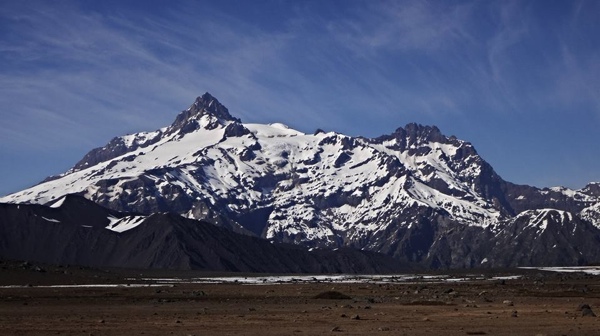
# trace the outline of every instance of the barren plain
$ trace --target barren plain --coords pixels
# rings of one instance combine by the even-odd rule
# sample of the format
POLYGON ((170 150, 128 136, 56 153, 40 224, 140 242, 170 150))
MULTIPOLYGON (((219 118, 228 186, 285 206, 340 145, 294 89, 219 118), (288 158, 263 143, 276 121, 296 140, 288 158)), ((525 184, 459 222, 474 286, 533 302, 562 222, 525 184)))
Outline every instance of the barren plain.
POLYGON ((500 271, 468 270, 381 277, 305 276, 273 277, 267 279, 265 275, 213 274, 198 272, 115 270, 103 270, 63 266, 34 265, 30 263, 2 261, 0 265, 0 335, 343 335, 600 335, 600 319, 592 315, 595 309, 600 314, 600 277, 591 274, 550 272, 537 270, 504 270, 500 271))

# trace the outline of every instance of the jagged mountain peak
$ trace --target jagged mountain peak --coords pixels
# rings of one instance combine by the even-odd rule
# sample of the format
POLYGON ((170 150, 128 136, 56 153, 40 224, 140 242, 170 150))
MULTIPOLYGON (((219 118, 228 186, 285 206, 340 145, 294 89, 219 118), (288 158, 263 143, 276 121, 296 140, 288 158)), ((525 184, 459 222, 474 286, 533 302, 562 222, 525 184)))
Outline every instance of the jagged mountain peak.
POLYGON ((198 97, 190 107, 179 114, 173 123, 170 128, 170 133, 178 131, 182 133, 187 133, 199 129, 200 127, 208 129, 214 129, 220 126, 224 126, 230 122, 236 122, 241 123, 241 120, 232 116, 231 115, 226 107, 219 102, 219 100, 207 92, 206 93, 198 97))
POLYGON ((187 109, 195 112, 200 112, 206 114, 210 114, 224 120, 241 122, 241 120, 230 115, 230 114, 227 108, 219 102, 219 100, 207 92, 201 96, 197 97, 193 104, 187 109))
POLYGON ((442 136, 442 134, 439 128, 435 126, 425 125, 420 124, 416 123, 408 123, 403 129, 410 135, 430 137, 431 136, 435 137, 442 136))
POLYGON ((404 150, 409 147, 413 147, 422 145, 426 145, 431 142, 435 142, 443 144, 446 143, 463 143, 457 140, 454 136, 448 137, 443 134, 437 126, 422 125, 417 123, 410 123, 405 126, 397 128, 394 132, 388 135, 384 135, 374 139, 372 141, 381 143, 385 142, 394 141, 400 148, 400 150, 404 150))
POLYGON ((197 97, 194 102, 190 107, 179 114, 171 126, 157 130, 153 132, 142 132, 113 138, 108 144, 103 147, 93 149, 88 153, 73 168, 61 175, 48 177, 44 182, 53 180, 74 172, 91 167, 99 163, 104 162, 133 151, 153 145, 166 138, 176 136, 180 137, 188 133, 193 132, 202 128, 209 130, 220 128, 224 128, 231 123, 241 123, 240 119, 231 116, 227 108, 219 102, 219 100, 207 92, 201 96, 197 97))
POLYGON ((440 163, 439 167, 447 166, 449 170, 454 172, 459 176, 464 176, 463 182, 470 180, 469 185, 484 172, 494 175, 493 169, 481 158, 471 143, 459 139, 454 136, 445 136, 437 126, 426 126, 415 123, 410 123, 403 127, 397 128, 394 132, 388 135, 384 135, 374 139, 368 139, 369 142, 378 145, 382 145, 386 148, 400 153, 403 157, 420 157, 419 161, 426 160, 420 164, 422 165, 414 167, 413 171, 418 170, 422 170, 420 174, 429 182, 431 172, 433 167, 425 162, 433 162, 426 158, 430 157, 435 161, 440 163))
POLYGON ((600 196, 600 182, 592 182, 588 184, 581 190, 581 191, 586 194, 592 196, 600 196))
POLYGON ((429 125, 424 125, 416 123, 409 123, 403 127, 397 128, 392 135, 398 136, 411 139, 414 141, 419 140, 424 141, 441 142, 445 141, 446 137, 442 133, 438 127, 429 125))

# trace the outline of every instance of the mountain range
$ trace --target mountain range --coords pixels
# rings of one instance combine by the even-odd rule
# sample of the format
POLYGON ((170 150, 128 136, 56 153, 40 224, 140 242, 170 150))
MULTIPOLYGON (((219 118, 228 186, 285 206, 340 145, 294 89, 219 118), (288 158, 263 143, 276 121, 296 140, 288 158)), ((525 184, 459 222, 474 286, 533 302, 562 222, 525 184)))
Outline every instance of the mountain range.
MULTIPOLYGON (((185 230, 208 223, 242 235, 319 251, 346 249, 379 253, 405 264, 417 264, 433 268, 580 265, 600 261, 600 183, 591 183, 578 191, 561 187, 543 189, 504 181, 469 142, 445 135, 435 126, 424 126, 412 123, 377 138, 355 137, 319 129, 310 135, 279 123, 265 124, 243 123, 214 97, 207 93, 199 97, 168 126, 158 130, 116 137, 103 147, 92 150, 64 174, 50 177, 34 187, 0 198, 0 202, 14 210, 15 204, 38 204, 50 209, 58 208, 73 195, 78 195, 124 218, 133 218, 125 224, 114 220, 119 231, 116 236, 143 236, 150 225, 159 232, 165 215, 186 223, 185 230)), ((103 221, 95 239, 110 242, 115 231, 103 220, 111 216, 102 214, 103 221)), ((198 253, 191 243, 182 254, 198 253)), ((2 217, 2 223, 8 227, 9 220, 2 217)), ((171 230, 172 223, 161 228, 171 230)))

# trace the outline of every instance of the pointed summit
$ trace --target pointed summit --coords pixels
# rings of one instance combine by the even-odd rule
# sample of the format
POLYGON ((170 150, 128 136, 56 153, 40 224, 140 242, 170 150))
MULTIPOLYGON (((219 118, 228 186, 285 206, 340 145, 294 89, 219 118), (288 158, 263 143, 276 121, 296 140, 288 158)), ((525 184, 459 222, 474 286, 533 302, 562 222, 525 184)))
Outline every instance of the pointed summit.
POLYGON ((206 93, 199 97, 197 97, 194 103, 188 110, 200 111, 204 111, 204 113, 208 113, 213 115, 221 119, 229 121, 234 121, 241 122, 241 120, 233 117, 229 114, 228 109, 224 106, 214 97, 210 93, 206 92, 206 93))
POLYGON ((223 126, 229 122, 241 122, 241 120, 230 115, 228 109, 223 105, 214 97, 210 93, 206 92, 205 94, 196 98, 195 102, 186 110, 180 113, 174 122, 170 127, 174 130, 180 130, 184 133, 188 133, 199 128, 201 126, 208 129, 212 129, 223 126), (205 125, 200 125, 200 120, 204 118, 205 125))

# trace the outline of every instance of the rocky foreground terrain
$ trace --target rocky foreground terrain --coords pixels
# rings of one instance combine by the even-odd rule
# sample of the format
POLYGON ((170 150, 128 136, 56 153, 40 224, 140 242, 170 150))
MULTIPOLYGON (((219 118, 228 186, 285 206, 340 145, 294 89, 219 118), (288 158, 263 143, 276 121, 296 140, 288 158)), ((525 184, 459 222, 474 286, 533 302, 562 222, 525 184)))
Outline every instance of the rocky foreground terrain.
POLYGON ((217 277, 225 274, 167 271, 104 270, 3 261, 0 265, 0 335, 324 335, 594 335, 600 333, 600 319, 593 315, 600 312, 600 284, 597 276, 574 273, 558 273, 533 270, 514 270, 502 272, 480 271, 424 274, 412 281, 383 283, 342 283, 319 281, 246 285, 238 283, 192 283, 200 277, 217 277), (181 279, 174 283, 167 279, 181 279))

